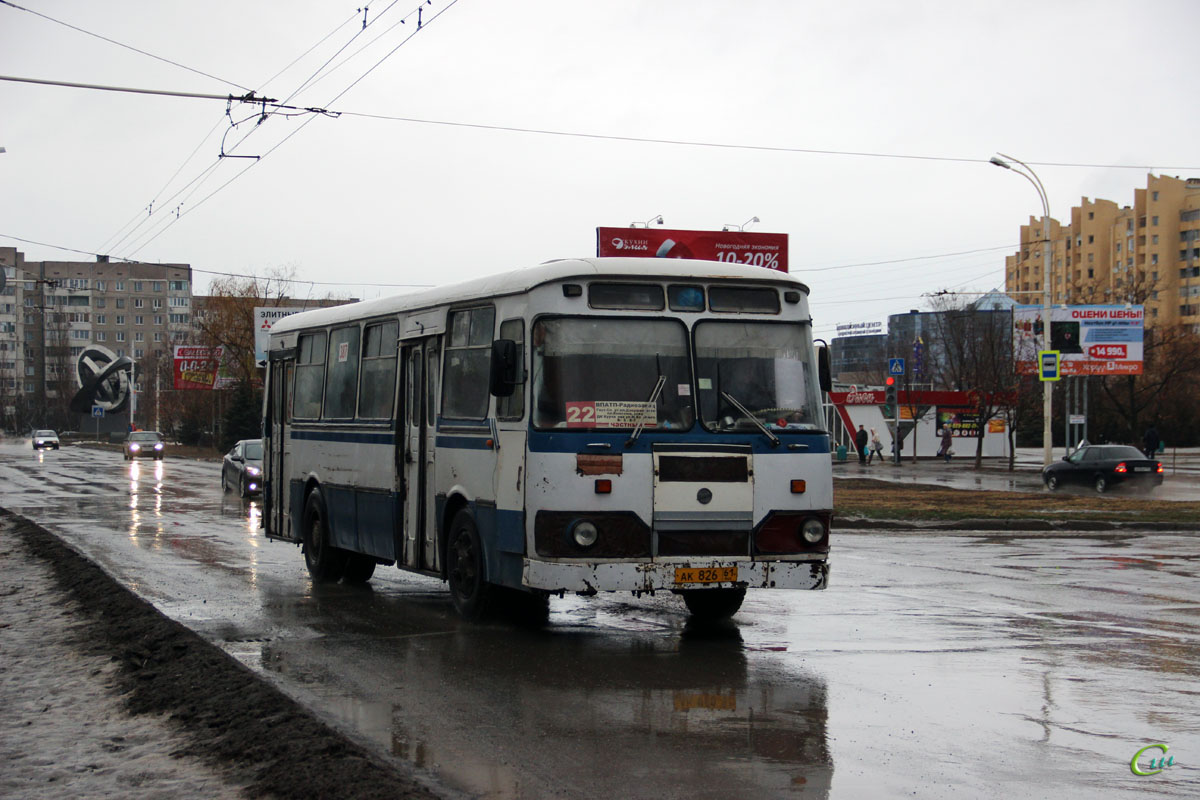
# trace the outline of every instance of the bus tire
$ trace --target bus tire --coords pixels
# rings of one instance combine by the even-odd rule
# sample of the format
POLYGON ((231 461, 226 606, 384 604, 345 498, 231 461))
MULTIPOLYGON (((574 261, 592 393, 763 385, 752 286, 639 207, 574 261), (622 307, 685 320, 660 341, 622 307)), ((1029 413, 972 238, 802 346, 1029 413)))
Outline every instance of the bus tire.
POLYGON ((329 540, 327 511, 319 489, 313 489, 306 502, 303 520, 303 549, 307 568, 315 584, 335 582, 341 578, 346 565, 347 552, 331 546, 329 540))
POLYGON ((369 556, 351 553, 347 558, 342 578, 344 583, 353 584, 366 584, 372 577, 376 567, 376 560, 369 556))
POLYGON ((491 600, 492 588, 486 581, 484 552, 475 522, 469 510, 463 509, 456 513, 451 524, 446 549, 447 578, 453 605, 461 617, 468 620, 476 620, 483 616, 491 600))
POLYGON ((699 621, 713 621, 725 619, 733 616, 740 608, 744 600, 746 592, 746 588, 722 588, 724 589, 686 590, 681 591, 686 605, 691 615, 699 621))

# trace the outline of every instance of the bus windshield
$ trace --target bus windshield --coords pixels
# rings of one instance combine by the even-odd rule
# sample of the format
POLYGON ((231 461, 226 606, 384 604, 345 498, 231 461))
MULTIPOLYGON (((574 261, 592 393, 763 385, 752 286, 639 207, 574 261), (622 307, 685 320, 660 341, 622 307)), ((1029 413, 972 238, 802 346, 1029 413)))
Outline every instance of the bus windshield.
POLYGON ((756 429, 757 425, 743 413, 743 409, 768 428, 776 430, 818 430, 822 428, 818 393, 809 355, 812 351, 809 328, 798 324, 766 322, 701 321, 695 327, 698 404, 703 425, 714 430, 756 429))
POLYGON ((677 320, 589 318, 543 318, 534 325, 532 335, 533 424, 536 428, 599 429, 633 429, 641 418, 646 429, 690 429, 694 420, 686 327, 677 320), (662 377, 664 383, 653 403, 649 403, 662 377))

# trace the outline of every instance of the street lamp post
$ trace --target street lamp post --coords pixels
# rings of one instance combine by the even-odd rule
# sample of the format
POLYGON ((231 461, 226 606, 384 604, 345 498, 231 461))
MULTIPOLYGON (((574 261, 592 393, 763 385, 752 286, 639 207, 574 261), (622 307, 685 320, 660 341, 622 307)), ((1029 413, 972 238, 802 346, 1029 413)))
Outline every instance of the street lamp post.
MULTIPOLYGON (((990 158, 990 163, 1015 172, 1024 177, 1035 187, 1043 207, 1042 227, 1043 239, 1042 304, 1043 350, 1051 350, 1051 312, 1050 267, 1051 263, 1050 216, 1048 200, 1043 184, 1029 165, 1003 153, 990 158)), ((1046 467, 1052 462, 1053 456, 1051 420, 1052 416, 1052 382, 1043 380, 1043 463, 1046 467)))

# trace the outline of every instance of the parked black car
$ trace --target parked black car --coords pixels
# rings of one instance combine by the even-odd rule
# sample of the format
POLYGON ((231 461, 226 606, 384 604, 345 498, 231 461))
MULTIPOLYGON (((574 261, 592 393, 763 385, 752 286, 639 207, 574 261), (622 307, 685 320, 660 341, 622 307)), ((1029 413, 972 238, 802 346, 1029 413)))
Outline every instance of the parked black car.
POLYGON ((165 445, 160 434, 155 431, 135 431, 128 434, 123 446, 123 454, 126 461, 138 458, 153 458, 157 460, 162 460, 164 456, 165 445))
POLYGON ((1043 480, 1047 488, 1053 491, 1064 485, 1077 484, 1092 486, 1097 492, 1102 493, 1115 486, 1124 483, 1139 486, 1148 491, 1163 483, 1163 468, 1161 462, 1148 458, 1136 448, 1128 445, 1093 445, 1083 444, 1072 453, 1060 461, 1046 466, 1043 470, 1043 480))
POLYGON ((263 448, 261 439, 239 440, 223 459, 221 480, 222 490, 228 491, 235 486, 240 497, 247 497, 253 494, 260 494, 262 490, 262 468, 263 448))

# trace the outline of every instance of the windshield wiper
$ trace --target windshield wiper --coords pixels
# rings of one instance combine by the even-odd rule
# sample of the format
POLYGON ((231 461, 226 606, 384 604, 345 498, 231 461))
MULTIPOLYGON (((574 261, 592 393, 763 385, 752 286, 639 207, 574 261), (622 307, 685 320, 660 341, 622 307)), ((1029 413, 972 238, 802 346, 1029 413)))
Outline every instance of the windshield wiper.
POLYGON ((750 419, 770 441, 772 447, 777 447, 780 443, 779 438, 772 433, 757 417, 749 411, 736 399, 728 393, 722 391, 721 395, 740 412, 750 419))
POLYGON ((645 402, 640 410, 638 421, 631 436, 626 442, 624 446, 627 448, 631 446, 636 442, 645 426, 645 421, 647 413, 651 411, 656 405, 657 400, 665 385, 666 379, 665 375, 659 374, 656 384, 649 398, 645 402))

